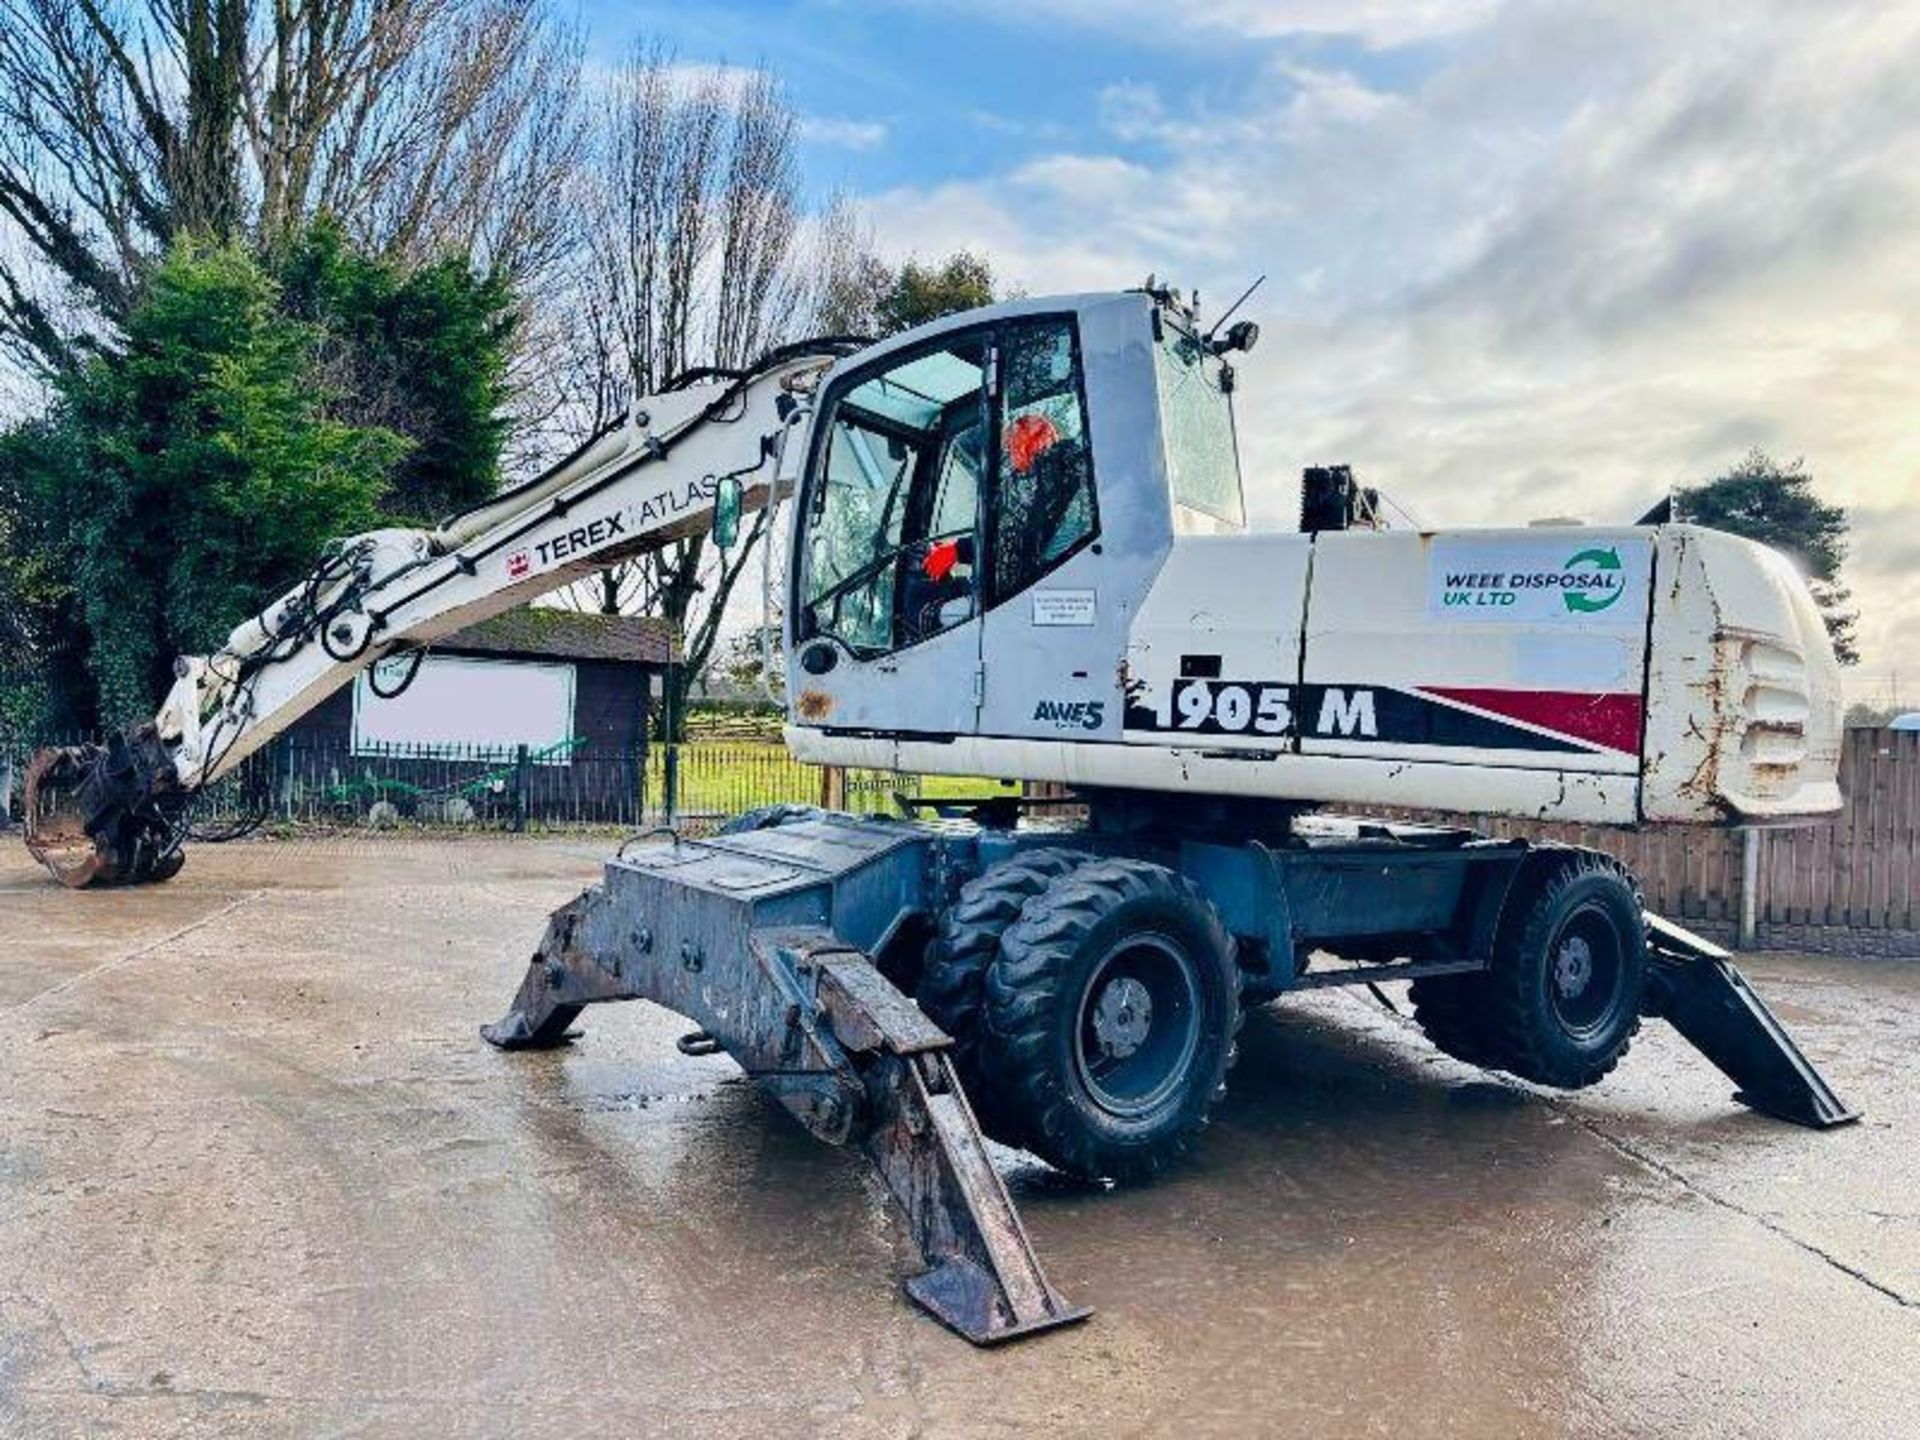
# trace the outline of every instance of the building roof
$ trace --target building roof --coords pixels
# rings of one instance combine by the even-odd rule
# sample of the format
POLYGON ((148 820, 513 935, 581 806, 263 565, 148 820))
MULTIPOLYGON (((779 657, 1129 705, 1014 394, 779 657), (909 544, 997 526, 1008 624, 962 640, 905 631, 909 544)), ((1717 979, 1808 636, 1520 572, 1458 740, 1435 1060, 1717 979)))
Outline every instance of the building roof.
POLYGON ((437 650, 550 659, 622 661, 662 666, 681 658, 672 625, 660 618, 582 613, 547 607, 524 606, 462 629, 434 643, 437 650))

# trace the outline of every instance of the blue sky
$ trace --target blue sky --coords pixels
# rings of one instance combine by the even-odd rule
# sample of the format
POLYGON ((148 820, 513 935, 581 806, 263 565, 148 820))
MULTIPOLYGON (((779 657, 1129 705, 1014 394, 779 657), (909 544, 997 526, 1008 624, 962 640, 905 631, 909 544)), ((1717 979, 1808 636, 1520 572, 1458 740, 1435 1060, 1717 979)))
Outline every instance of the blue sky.
MULTIPOLYGON (((778 72, 798 110, 812 122, 803 138, 807 183, 818 194, 839 187, 865 192, 944 179, 978 179, 1102 134, 1103 95, 1118 84, 1153 84, 1197 107, 1234 109, 1280 55, 1321 68, 1349 69, 1379 86, 1401 84, 1430 66, 1435 45, 1419 43, 1373 52, 1350 36, 1331 34, 1282 35, 1253 44, 1207 27, 1146 30, 1051 14, 1048 6, 1007 7, 817 0, 742 0, 727 4, 649 4, 594 7, 590 34, 597 58, 612 61, 639 35, 663 39, 684 61, 752 66, 778 72)), ((1147 159, 1155 148, 1148 138, 1105 135, 1105 149, 1124 158, 1147 159)))
POLYGON ((885 255, 935 257, 970 247, 1030 294, 1135 285, 1151 271, 1223 302, 1261 272, 1271 279, 1249 308, 1265 337, 1245 368, 1241 414, 1255 518, 1286 523, 1302 465, 1345 461, 1436 524, 1506 523, 1553 515, 1627 521, 1671 488, 1718 474, 1756 445, 1784 460, 1803 455, 1825 491, 1851 509, 1856 539, 1847 572, 1864 613, 1855 695, 1878 699, 1891 683, 1920 698, 1920 83, 1920 5, 1903 0, 1453 0, 712 0, 699 4, 596 5, 588 22, 598 59, 611 60, 641 35, 667 42, 682 62, 771 68, 804 118, 803 160, 809 192, 851 194, 885 255))

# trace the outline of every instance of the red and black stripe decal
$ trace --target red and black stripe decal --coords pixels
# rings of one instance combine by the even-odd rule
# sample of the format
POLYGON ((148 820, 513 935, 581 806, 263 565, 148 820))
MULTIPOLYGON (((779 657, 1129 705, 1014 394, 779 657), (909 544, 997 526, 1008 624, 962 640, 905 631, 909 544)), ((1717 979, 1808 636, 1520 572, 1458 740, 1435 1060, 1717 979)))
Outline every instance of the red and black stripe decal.
POLYGON ((1643 716, 1643 699, 1638 693, 1593 693, 1551 690, 1515 690, 1472 687, 1423 687, 1422 693, 1487 715, 1515 721, 1576 740, 1595 748, 1638 754, 1643 716))
POLYGON ((1400 688, 1360 684, 1249 682, 1185 675, 1175 682, 1168 719, 1135 700, 1126 709, 1125 729, 1197 736, 1241 735, 1462 749, 1505 750, 1579 755, 1603 752, 1638 754, 1643 704, 1639 694, 1461 687, 1400 688))
POLYGON ((1308 738, 1379 742, 1385 744, 1573 754, 1587 754, 1598 748, 1578 735, 1566 733, 1482 704, 1466 702, 1443 692, 1374 687, 1375 734, 1368 735, 1314 727, 1315 712, 1308 710, 1308 738))

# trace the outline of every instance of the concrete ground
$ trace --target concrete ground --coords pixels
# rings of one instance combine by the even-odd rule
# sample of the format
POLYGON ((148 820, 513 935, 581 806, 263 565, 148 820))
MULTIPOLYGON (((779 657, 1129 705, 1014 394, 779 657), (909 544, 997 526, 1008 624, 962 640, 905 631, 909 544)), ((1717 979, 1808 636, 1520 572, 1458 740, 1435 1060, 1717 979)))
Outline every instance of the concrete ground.
POLYGON ((601 842, 350 842, 202 847, 172 885, 126 892, 64 893, 33 872, 10 834, 0 855, 0 1435, 935 1434, 1920 1435, 1919 965, 1761 956, 1748 969, 1865 1123, 1822 1135, 1767 1121, 1730 1103, 1725 1082, 1663 1027, 1651 1026, 1617 1076, 1580 1097, 1543 1096, 1444 1059, 1363 994, 1281 1003, 1248 1023, 1230 1097, 1193 1166, 1150 1190, 1089 1194, 1009 1155, 1014 1192, 1057 1287, 1098 1312, 1088 1325, 997 1351, 975 1351, 915 1311, 896 1287, 910 1254, 859 1161, 811 1141, 723 1058, 683 1059, 670 1042, 686 1025, 647 1005, 588 1012, 586 1039, 565 1053, 499 1055, 474 1034, 506 1006, 548 910, 593 876, 601 842))

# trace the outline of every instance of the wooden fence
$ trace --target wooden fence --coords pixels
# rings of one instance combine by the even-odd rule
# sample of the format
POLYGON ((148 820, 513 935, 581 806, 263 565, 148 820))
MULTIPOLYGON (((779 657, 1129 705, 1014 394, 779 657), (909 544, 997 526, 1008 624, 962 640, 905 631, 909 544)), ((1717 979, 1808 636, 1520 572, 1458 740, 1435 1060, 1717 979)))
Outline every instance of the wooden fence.
MULTIPOLYGON (((1754 942, 1765 947, 1845 950, 1862 953, 1920 955, 1920 753, 1920 733, 1858 728, 1846 733, 1840 776, 1846 809, 1835 823, 1814 828, 1755 832, 1754 942)), ((1725 941, 1737 938, 1742 905, 1745 832, 1667 826, 1638 832, 1470 817, 1478 829, 1586 845, 1614 855, 1636 871, 1649 908, 1725 941)))
MULTIPOLYGON (((1847 808, 1835 823, 1810 829, 1746 832, 1687 827, 1660 827, 1641 831, 1516 821, 1484 816, 1449 817, 1485 831, 1589 846, 1617 856, 1639 876, 1648 907, 1726 943, 1739 940, 1746 844, 1755 846, 1752 943, 1764 946, 1920 957, 1920 733, 1857 728, 1847 732, 1839 777, 1847 808)), ((696 744, 680 775, 679 809, 719 815, 782 799, 884 809, 853 798, 862 785, 830 774, 823 792, 819 773, 789 760, 775 746, 756 747, 774 759, 757 769, 719 750, 702 765, 696 744)), ((598 817, 619 820, 650 814, 648 799, 664 792, 664 780, 637 788, 631 802, 635 812, 598 817)), ((0 745, 0 824, 7 814, 9 748, 0 745)), ((882 776, 867 788, 918 790, 918 778, 882 776)))

